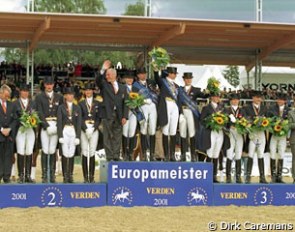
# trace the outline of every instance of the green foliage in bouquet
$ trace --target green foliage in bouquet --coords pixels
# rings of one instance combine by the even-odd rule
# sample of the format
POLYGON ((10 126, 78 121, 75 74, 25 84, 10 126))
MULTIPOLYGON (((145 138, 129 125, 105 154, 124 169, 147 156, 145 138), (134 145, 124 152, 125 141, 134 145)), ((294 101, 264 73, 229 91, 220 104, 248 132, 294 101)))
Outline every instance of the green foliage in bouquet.
POLYGON ((207 91, 211 94, 219 94, 220 92, 220 82, 214 77, 210 77, 207 82, 207 91))
POLYGON ((125 104, 131 109, 135 109, 143 105, 144 105, 144 97, 141 95, 135 92, 130 92, 128 96, 128 98, 129 99, 125 100, 125 104))
POLYGON ((271 119, 266 117, 255 117, 255 118, 253 122, 251 127, 251 131, 255 132, 258 131, 262 131, 269 130, 271 126, 271 119))
POLYGON ((156 47, 158 48, 154 48, 148 53, 151 58, 152 61, 151 62, 152 67, 154 70, 158 70, 165 69, 166 67, 170 62, 170 57, 166 50, 160 47, 156 47))
POLYGON ((278 117, 274 117, 271 122, 270 132, 275 136, 282 137, 287 135, 289 131, 289 124, 288 120, 279 118, 278 117))
POLYGON ((212 114, 205 118, 205 123, 206 127, 212 130, 212 131, 216 131, 218 132, 223 129, 228 122, 229 120, 227 115, 221 112, 217 112, 213 114, 212 114))
POLYGON ((22 133, 23 132, 28 129, 31 128, 36 128, 41 121, 39 117, 37 112, 33 110, 29 112, 27 112, 23 110, 21 113, 20 121, 21 125, 20 129, 22 133))

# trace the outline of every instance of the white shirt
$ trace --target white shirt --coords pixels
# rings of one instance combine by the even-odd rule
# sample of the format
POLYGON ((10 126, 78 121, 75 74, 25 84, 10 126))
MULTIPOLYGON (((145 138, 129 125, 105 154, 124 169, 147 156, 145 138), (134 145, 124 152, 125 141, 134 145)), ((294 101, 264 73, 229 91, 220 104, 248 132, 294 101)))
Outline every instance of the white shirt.
POLYGON ((86 100, 89 106, 90 105, 91 106, 92 105, 93 97, 89 97, 91 98, 86 98, 86 100))
POLYGON ((114 88, 116 93, 117 93, 119 88, 118 83, 116 80, 114 83, 110 83, 112 84, 114 88))
POLYGON ((46 92, 49 98, 51 99, 53 95, 53 91, 49 92, 46 92))
POLYGON ((257 104, 253 104, 253 106, 259 109, 260 107, 261 106, 257 104))
POLYGON ((172 84, 174 84, 174 80, 173 80, 168 77, 166 78, 168 81, 169 82, 172 84))
POLYGON ((132 85, 127 85, 127 86, 129 93, 132 89, 132 85))
POLYGON ((232 105, 230 106, 236 111, 238 108, 238 106, 232 105))
POLYGON ((191 85, 187 86, 185 86, 185 91, 187 92, 191 89, 191 85))
POLYGON ((285 106, 283 105, 284 106, 279 106, 279 110, 282 111, 283 111, 285 106))
POLYGON ((25 99, 21 98, 22 103, 24 106, 26 108, 28 104, 28 99, 25 99))
POLYGON ((211 102, 212 105, 214 109, 216 109, 218 105, 217 103, 213 102, 211 102))
POLYGON ((139 80, 141 81, 139 82, 143 85, 146 85, 146 81, 139 80))

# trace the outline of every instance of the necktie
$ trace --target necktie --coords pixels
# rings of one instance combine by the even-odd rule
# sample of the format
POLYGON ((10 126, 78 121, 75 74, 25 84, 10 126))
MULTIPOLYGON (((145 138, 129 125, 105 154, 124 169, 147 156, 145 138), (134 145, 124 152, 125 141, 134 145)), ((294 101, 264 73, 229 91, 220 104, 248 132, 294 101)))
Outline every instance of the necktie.
POLYGON ((113 88, 114 93, 117 94, 118 90, 116 85, 114 84, 116 83, 111 83, 113 88))
POLYGON ((6 114, 6 109, 7 111, 5 101, 2 101, 2 107, 5 114, 6 114))

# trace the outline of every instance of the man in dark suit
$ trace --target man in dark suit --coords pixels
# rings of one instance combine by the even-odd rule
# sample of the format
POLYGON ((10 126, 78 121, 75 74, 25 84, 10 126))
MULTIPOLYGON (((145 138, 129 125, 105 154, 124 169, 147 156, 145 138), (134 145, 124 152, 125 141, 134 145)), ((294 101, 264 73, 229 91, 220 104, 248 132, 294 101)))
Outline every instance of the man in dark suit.
MULTIPOLYGON (((270 142, 270 163, 271 173, 272 183, 284 183, 282 179, 283 161, 285 155, 287 144, 287 135, 283 136, 279 136, 271 135, 270 142), (276 155, 278 149, 278 154, 279 156, 278 161, 276 166, 276 155)), ((289 107, 286 104, 287 99, 287 95, 283 93, 278 93, 277 95, 276 104, 275 104, 269 108, 268 113, 268 117, 275 117, 284 120, 288 118, 289 107)))
POLYGON ((160 77, 158 72, 154 72, 155 80, 160 89, 159 101, 158 108, 158 119, 159 125, 162 129, 163 137, 162 136, 163 144, 163 148, 166 161, 176 161, 175 157, 176 135, 177 128, 179 116, 180 108, 179 104, 178 91, 179 86, 175 82, 176 77, 177 73, 177 67, 168 67, 167 70, 168 75, 166 78, 160 77), (170 137, 170 145, 169 142, 169 135, 170 137))
POLYGON ((35 100, 36 106, 41 122, 41 134, 40 132, 42 151, 41 159, 42 173, 42 182, 45 183, 49 182, 54 183, 55 181, 56 155, 56 151, 58 142, 57 129, 57 110, 59 105, 63 103, 63 96, 53 92, 54 80, 52 76, 46 76, 44 79, 44 85, 45 91, 37 95, 35 100), (48 177, 48 171, 51 172, 48 177))
POLYGON ((106 153, 107 161, 118 161, 120 156, 120 151, 122 140, 122 128, 125 124, 128 118, 128 108, 125 104, 125 100, 127 99, 127 93, 126 86, 122 84, 117 81, 117 74, 115 69, 111 68, 111 62, 108 60, 106 60, 97 76, 96 81, 97 86, 100 88, 103 97, 102 112, 103 135, 104 137, 104 148, 106 153))
MULTIPOLYGON (((264 165, 264 153, 266 142, 265 132, 263 131, 256 131, 251 133, 250 140, 249 139, 248 160, 246 174, 246 178, 245 183, 249 184, 251 181, 251 176, 253 164, 253 159, 255 151, 257 152, 259 172, 260 172, 260 183, 267 183, 266 178, 265 180, 264 165)), ((252 94, 252 103, 244 107, 244 112, 246 117, 251 120, 254 121, 256 117, 263 117, 267 115, 267 110, 266 106, 262 105, 262 95, 260 91, 253 91, 252 94)))
POLYGON ((81 130, 81 110, 79 106, 73 103, 74 97, 74 87, 67 87, 64 91, 65 102, 58 107, 57 116, 57 132, 61 149, 60 149, 62 156, 62 167, 63 173, 64 183, 73 183, 74 156, 76 150, 76 146, 80 144, 81 130))
POLYGON ((181 161, 186 161, 187 141, 187 134, 188 134, 190 142, 191 161, 194 162, 198 161, 198 158, 196 154, 196 134, 198 129, 199 119, 198 117, 200 116, 197 107, 197 98, 202 98, 207 96, 203 93, 202 93, 201 89, 196 87, 192 86, 192 80, 193 76, 191 72, 187 72, 183 74, 183 78, 185 85, 184 87, 180 87, 183 91, 184 94, 188 97, 187 100, 191 102, 181 102, 182 114, 180 114, 179 123, 179 129, 181 140, 181 161))
POLYGON ((0 131, 1 131, 0 136, 0 182, 3 178, 4 183, 10 183, 11 170, 12 166, 12 160, 14 149, 14 143, 16 131, 16 119, 14 113, 14 105, 8 100, 11 94, 11 90, 9 86, 3 85, 0 89, 0 131))

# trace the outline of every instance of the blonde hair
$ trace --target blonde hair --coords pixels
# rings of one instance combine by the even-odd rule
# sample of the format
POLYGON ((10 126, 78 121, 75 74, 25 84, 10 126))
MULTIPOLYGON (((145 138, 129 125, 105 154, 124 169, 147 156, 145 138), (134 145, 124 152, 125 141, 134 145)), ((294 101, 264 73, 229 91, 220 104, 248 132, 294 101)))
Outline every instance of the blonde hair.
POLYGON ((11 89, 8 85, 4 84, 0 87, 0 93, 4 93, 5 90, 9 92, 10 95, 12 91, 11 89))

